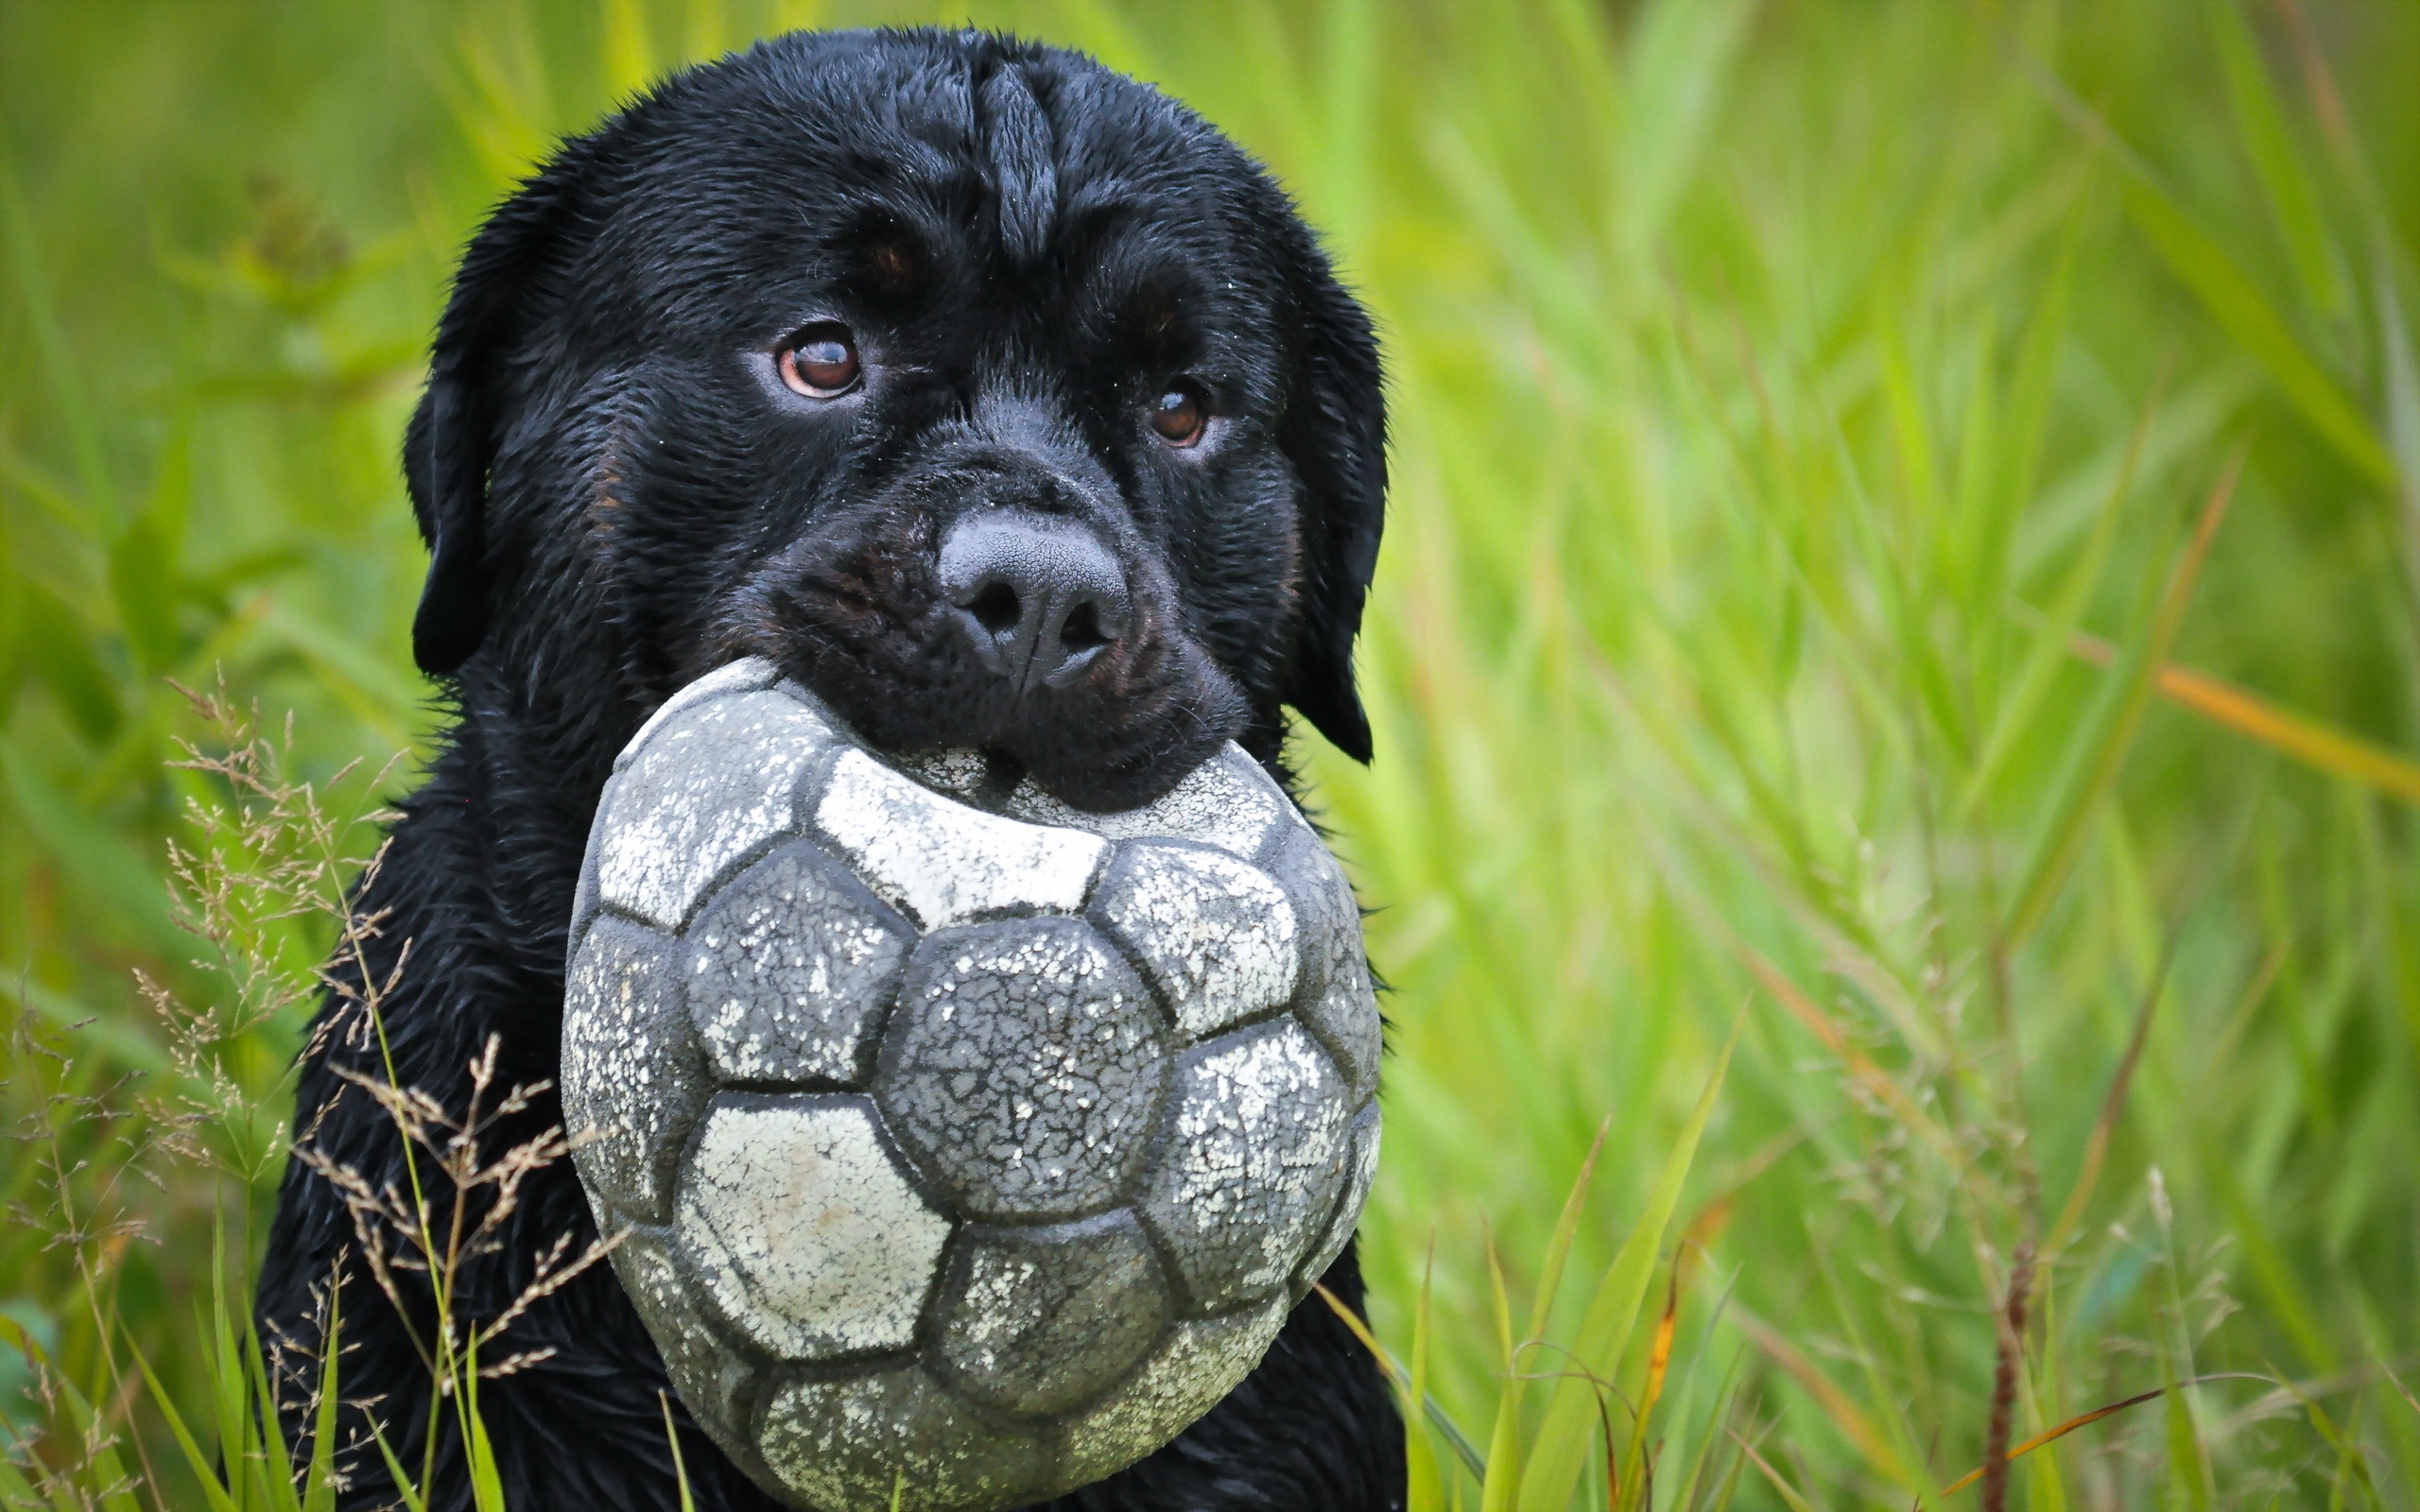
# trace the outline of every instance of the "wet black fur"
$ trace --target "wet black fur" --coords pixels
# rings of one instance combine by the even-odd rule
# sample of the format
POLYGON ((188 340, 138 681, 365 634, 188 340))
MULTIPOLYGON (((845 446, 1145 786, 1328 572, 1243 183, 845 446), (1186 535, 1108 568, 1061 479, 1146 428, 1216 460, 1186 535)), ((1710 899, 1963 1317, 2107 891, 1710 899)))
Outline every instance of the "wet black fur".
MULTIPOLYGON (((458 711, 366 907, 389 910, 372 966, 382 973, 409 940, 409 967, 385 1015, 396 1078, 460 1107, 469 1060, 496 1035, 506 1085, 555 1074, 566 920, 586 832, 612 759, 648 713, 683 681, 745 650, 775 655, 883 746, 990 745, 1078 804, 1109 809, 1148 798, 1229 735, 1278 770, 1284 704, 1359 759, 1369 753, 1350 658, 1379 537, 1384 472, 1378 367, 1370 327, 1280 192, 1221 136, 1180 106, 1077 55, 968 32, 793 35, 674 79, 562 150, 495 212, 464 256, 406 446, 411 497, 433 556, 413 642, 458 711), (933 596, 934 541, 959 511, 996 506, 1073 515, 1112 545, 1135 589, 1137 625, 1078 689, 1011 703, 979 677, 933 596), (868 380, 851 398, 817 404, 781 387, 772 356, 786 335, 823 318, 857 332, 868 380), (1178 454, 1146 429, 1143 408, 1179 373, 1199 383, 1216 418, 1201 447, 1178 454)), ((1401 1427, 1368 1355, 1314 1297, 1245 1384, 1171 1446, 1061 1508, 1374 1510, 1401 1501, 1401 1427)), ((505 1347, 549 1356, 483 1388, 482 1406, 514 1512, 675 1506, 658 1355, 608 1268, 596 1267, 514 1324, 505 1347)), ((426 1427, 427 1380, 393 1309, 361 1271, 346 1210, 330 1185, 297 1164, 286 1175, 258 1300, 265 1324, 310 1351, 314 1288, 345 1275, 341 1396, 374 1407, 411 1466, 426 1427)), ((376 1069, 357 1024, 330 1009, 301 1081, 297 1139, 381 1183, 402 1177, 390 1121, 333 1071, 376 1069)), ((497 1251, 464 1270, 464 1311, 493 1315, 558 1234, 587 1243, 593 1221, 567 1164, 533 1177, 497 1251)), ((771 1506, 684 1418, 682 1444, 700 1508, 771 1506)), ((350 1407, 351 1508, 393 1500, 350 1407)), ((470 1505, 456 1449, 443 1432, 432 1508, 470 1505)), ((497 1149, 559 1119, 551 1092, 491 1138, 497 1149)), ((1358 1306, 1358 1265, 1348 1248, 1326 1283, 1358 1306)))

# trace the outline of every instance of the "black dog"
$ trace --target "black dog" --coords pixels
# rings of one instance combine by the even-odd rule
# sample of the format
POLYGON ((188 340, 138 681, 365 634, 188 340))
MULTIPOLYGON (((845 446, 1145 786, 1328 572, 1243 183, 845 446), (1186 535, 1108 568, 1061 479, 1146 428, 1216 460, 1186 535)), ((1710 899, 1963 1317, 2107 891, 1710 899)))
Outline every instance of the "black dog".
MULTIPOLYGON (((1369 754, 1350 659, 1380 534, 1384 472, 1379 370, 1370 325, 1279 190, 1213 128, 1156 93, 1071 53, 970 32, 796 34, 677 77, 562 150, 493 214, 465 253, 405 447, 410 493, 433 558, 413 633, 420 666, 446 681, 457 714, 362 908, 387 911, 367 971, 378 978, 411 946, 379 1046, 345 1001, 331 1001, 302 1074, 297 1144, 379 1185, 404 1177, 395 1125, 342 1071, 417 1087, 457 1109, 471 1096, 465 1067, 495 1036, 498 1088, 555 1075, 567 919, 587 830, 612 759, 654 707, 688 679, 743 653, 774 657, 885 749, 983 746, 1077 806, 1108 811, 1149 799, 1230 737, 1280 773, 1285 704, 1358 760, 1369 754)), ((1374 1361, 1315 1297, 1243 1385, 1172 1445, 1061 1507, 1378 1509, 1401 1503, 1401 1427, 1374 1361)), ((481 1386, 482 1414, 513 1512, 677 1506, 658 1354, 607 1266, 540 1299, 495 1349, 540 1357, 481 1386)), ((342 1194, 301 1159, 286 1173, 257 1304, 265 1328, 311 1353, 315 1296, 342 1274, 345 1400, 353 1507, 392 1503, 389 1473, 361 1435, 367 1410, 415 1469, 430 1424, 426 1288, 402 1277, 403 1317, 368 1277, 342 1194)), ((493 1249, 460 1269, 457 1311, 493 1318, 559 1234, 589 1241, 594 1223, 568 1163, 529 1177, 493 1249)), ((685 1418, 681 1448, 700 1508, 772 1506, 685 1418)), ((440 1414, 433 1508, 472 1504, 448 1408, 440 1414)), ((538 1135, 561 1116, 549 1091, 487 1136, 492 1148, 538 1135)), ((1325 1283, 1357 1307, 1362 1287, 1350 1247, 1325 1283)))

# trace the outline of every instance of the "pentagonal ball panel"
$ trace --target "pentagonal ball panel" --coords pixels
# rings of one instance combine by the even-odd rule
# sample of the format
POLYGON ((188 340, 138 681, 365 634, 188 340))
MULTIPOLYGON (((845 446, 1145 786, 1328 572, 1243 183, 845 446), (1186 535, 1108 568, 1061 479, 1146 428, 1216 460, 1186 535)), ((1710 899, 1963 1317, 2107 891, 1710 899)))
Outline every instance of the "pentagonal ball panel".
POLYGON ((794 1381, 780 1387, 768 1402, 759 1441, 767 1466, 804 1503, 828 1512, 900 1507, 905 1512, 954 1512, 958 1509, 996 1509, 1039 1500, 1051 1489, 1051 1448, 1040 1431, 1022 1431, 982 1419, 919 1367, 910 1366, 856 1377, 794 1381))
POLYGON ((960 1391, 984 1404, 1017 1416, 1055 1416, 1083 1405, 1121 1378, 1159 1339, 1169 1309, 1157 1259, 1131 1212, 1117 1211, 1078 1224, 1042 1228, 983 1228, 964 1232, 943 1286, 934 1354, 960 1391))
POLYGON ((685 708, 650 736, 626 769, 609 783, 597 823, 597 880, 602 902, 670 930, 683 926, 709 883, 741 857, 795 826, 798 791, 815 761, 834 741, 829 726, 804 704, 775 690, 731 694, 685 708))
POLYGON ((863 1097, 722 1093, 711 1107, 683 1173, 678 1225, 691 1271, 729 1321, 765 1350, 784 1359, 809 1360, 908 1346, 951 1226, 909 1183, 876 1131, 873 1109, 863 1097))
POLYGON ((1341 1180, 1347 1120, 1352 1108, 1336 1069, 1305 1031, 1290 1020, 1281 1020, 1221 1039, 1186 1054, 1176 1075, 1167 1147, 1150 1180, 1143 1210, 1175 1261, 1196 1313, 1217 1313, 1281 1286, 1318 1236, 1341 1180))
POLYGON ((1272 851, 1269 866, 1295 902, 1303 958, 1298 1015, 1340 1066, 1357 1097, 1373 1094, 1378 1083, 1383 1026, 1369 971, 1357 902, 1340 864, 1306 824, 1295 827, 1272 851))
POLYGON ((1297 969, 1295 916, 1286 895, 1265 872, 1217 850, 1167 841, 1139 841, 1121 846, 1096 896, 1091 916, 1144 963, 1176 1018, 1181 1042, 1203 1038, 1283 1004, 1293 992, 1297 969))
POLYGON ((1237 1386, 1261 1361, 1283 1327, 1288 1309, 1281 1299, 1236 1315, 1180 1323, 1142 1368, 1109 1400, 1068 1425, 1063 1444, 1058 1479, 1062 1486, 1088 1485, 1139 1460, 1195 1422, 1237 1386))
POLYGON ((678 1010, 678 944, 650 929, 611 915, 598 918, 583 936, 566 972, 561 1082, 564 1126, 574 1147, 575 1166, 593 1194, 626 1220, 661 1221, 668 1215, 673 1167, 683 1139, 712 1091, 706 1066, 685 1015, 678 1010))
POLYGON ((927 931, 1011 912, 1070 913, 1079 911, 1106 848, 1093 836, 1018 822, 954 802, 854 749, 840 755, 815 812, 816 822, 878 895, 927 931))
POLYGON ((884 1038, 874 1087, 889 1125, 926 1173, 968 1214, 987 1218, 1078 1218, 1112 1207, 1135 1163, 1146 1155, 1167 1073, 1166 1039, 1139 982, 1097 932, 1076 919, 1037 919, 979 925, 929 936, 914 952, 884 1038))
POLYGON ((785 844, 718 890, 688 932, 691 948, 688 999, 691 1015, 717 1077, 728 1082, 858 1082, 871 1073, 878 1022, 914 936, 903 920, 808 840, 785 844))
POLYGON ((700 678, 677 691, 657 709, 628 742, 614 763, 614 771, 626 770, 660 729, 674 722, 695 706, 735 693, 757 691, 772 686, 780 678, 779 668, 770 661, 758 656, 737 660, 700 678))
POLYGON ((1274 831, 1289 819, 1300 822, 1277 784, 1232 741, 1156 801, 1136 810, 1099 815, 1073 808, 1028 779, 1012 790, 1003 806, 1010 815, 1034 823, 1081 831, 1113 841, 1158 837, 1187 839, 1209 845, 1244 860, 1254 859, 1274 831))

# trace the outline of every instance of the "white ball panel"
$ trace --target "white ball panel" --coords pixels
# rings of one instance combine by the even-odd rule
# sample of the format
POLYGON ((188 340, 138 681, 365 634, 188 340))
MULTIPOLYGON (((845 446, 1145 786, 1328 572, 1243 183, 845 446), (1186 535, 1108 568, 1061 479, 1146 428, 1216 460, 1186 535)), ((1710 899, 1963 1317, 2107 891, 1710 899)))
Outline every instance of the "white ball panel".
POLYGON ((1297 968, 1295 917, 1285 894, 1266 873, 1219 851, 1175 844, 1141 842, 1124 848, 1097 904, 1097 917, 1145 961, 1177 1018, 1181 1041, 1204 1038, 1284 1002, 1292 993, 1297 968))
POLYGON ((838 845, 874 891, 929 931, 1020 908, 1047 913, 1079 912, 1106 847, 1092 835, 1021 823, 954 803, 854 749, 839 756, 816 814, 817 824, 838 845))
POLYGON ((629 768, 610 783, 602 806, 597 877, 602 902, 668 929, 680 929, 709 882, 747 852, 796 826, 796 793, 811 764, 834 741, 829 726, 807 708, 779 692, 732 694, 684 713, 649 742, 629 768))
POLYGON ((875 1133, 871 1108, 861 1098, 837 1097, 743 1098, 726 1093, 712 1107, 683 1177, 679 1224, 693 1271, 726 1316, 768 1350, 784 1358, 804 1359, 907 1347, 951 1225, 908 1184, 875 1133))
POLYGON ((781 674, 773 662, 761 657, 746 657, 715 670, 683 687, 655 711, 624 747, 614 765, 616 773, 627 766, 658 730, 684 712, 700 704, 729 694, 760 690, 771 686, 781 674))

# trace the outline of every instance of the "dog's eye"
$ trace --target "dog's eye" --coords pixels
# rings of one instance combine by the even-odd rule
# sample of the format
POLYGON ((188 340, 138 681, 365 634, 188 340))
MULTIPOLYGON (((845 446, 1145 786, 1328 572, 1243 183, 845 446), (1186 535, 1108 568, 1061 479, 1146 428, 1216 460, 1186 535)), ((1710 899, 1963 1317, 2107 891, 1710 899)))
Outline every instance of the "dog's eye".
POLYGON ((796 392, 813 399, 836 398, 856 387, 860 375, 859 356, 846 329, 836 325, 811 327, 780 353, 779 368, 785 384, 796 392))
POLYGON ((1206 422, 1205 407, 1198 393, 1189 385, 1172 384, 1156 400, 1150 409, 1150 421, 1154 433, 1174 448, 1189 448, 1201 440, 1206 422))

